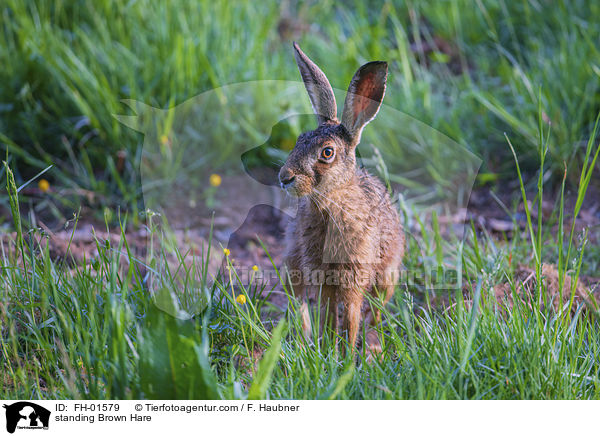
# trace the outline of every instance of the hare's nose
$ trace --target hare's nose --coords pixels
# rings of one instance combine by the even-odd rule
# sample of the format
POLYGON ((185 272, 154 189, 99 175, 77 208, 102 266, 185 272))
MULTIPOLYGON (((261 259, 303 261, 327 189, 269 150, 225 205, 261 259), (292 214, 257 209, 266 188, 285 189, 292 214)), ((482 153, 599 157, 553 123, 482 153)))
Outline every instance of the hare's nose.
POLYGON ((294 175, 290 175, 283 178, 282 177, 281 182, 283 185, 287 185, 293 182, 295 178, 295 176, 294 175))
POLYGON ((290 184, 294 181, 295 177, 295 175, 290 172, 281 172, 279 176, 280 181, 283 187, 290 184))

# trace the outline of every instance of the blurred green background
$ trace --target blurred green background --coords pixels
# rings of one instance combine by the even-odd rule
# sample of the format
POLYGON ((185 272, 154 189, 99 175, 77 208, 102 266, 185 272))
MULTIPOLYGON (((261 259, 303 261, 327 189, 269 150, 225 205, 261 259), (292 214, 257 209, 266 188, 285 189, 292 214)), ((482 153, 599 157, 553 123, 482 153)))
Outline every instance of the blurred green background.
MULTIPOLYGON (((325 70, 334 87, 344 89, 358 66, 370 60, 388 60, 391 68, 386 103, 436 129, 480 156, 484 162, 479 181, 486 184, 514 176, 514 163, 503 133, 510 135, 524 169, 537 169, 538 99, 541 105, 544 130, 550 128, 548 178, 556 180, 562 177, 565 162, 575 171, 571 174, 576 180, 584 145, 600 107, 600 3, 582 0, 493 1, 481 0, 297 2, 155 1, 70 0, 60 1, 1 0, 0 49, 0 141, 21 184, 51 164, 55 166, 44 176, 54 185, 95 193, 87 200, 100 206, 119 205, 128 208, 139 201, 141 192, 137 170, 144 136, 120 123, 112 114, 133 114, 121 99, 133 99, 164 110, 210 89, 247 80, 299 80, 291 48, 293 39, 325 70)), ((257 98, 257 105, 277 104, 257 98)), ((281 140, 283 149, 289 141, 281 140)))

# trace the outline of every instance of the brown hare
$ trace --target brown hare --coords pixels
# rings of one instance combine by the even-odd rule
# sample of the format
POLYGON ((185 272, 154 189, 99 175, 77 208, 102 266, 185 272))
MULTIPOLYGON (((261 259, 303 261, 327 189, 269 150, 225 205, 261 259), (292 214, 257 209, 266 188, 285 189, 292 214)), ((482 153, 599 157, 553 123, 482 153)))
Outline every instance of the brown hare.
MULTIPOLYGON (((298 138, 296 144, 279 173, 280 186, 291 195, 299 198, 298 213, 287 228, 285 264, 288 270, 288 283, 301 301, 302 321, 305 335, 309 337, 311 331, 307 295, 317 295, 320 291, 324 320, 325 314, 333 330, 338 332, 338 303, 343 305, 342 334, 354 350, 359 330, 365 291, 375 295, 380 292, 386 304, 394 293, 394 280, 399 269, 404 252, 404 238, 397 211, 392 205, 387 190, 381 181, 356 164, 355 150, 360 141, 362 130, 377 114, 384 96, 387 76, 387 62, 369 62, 358 69, 351 81, 345 101, 341 123, 337 117, 337 107, 332 88, 324 73, 294 43, 295 57, 319 125, 315 130, 303 133, 298 138)), ((380 321, 380 311, 367 309, 365 319, 373 326, 380 321)), ((377 349, 379 345, 368 339, 369 347, 377 349)))

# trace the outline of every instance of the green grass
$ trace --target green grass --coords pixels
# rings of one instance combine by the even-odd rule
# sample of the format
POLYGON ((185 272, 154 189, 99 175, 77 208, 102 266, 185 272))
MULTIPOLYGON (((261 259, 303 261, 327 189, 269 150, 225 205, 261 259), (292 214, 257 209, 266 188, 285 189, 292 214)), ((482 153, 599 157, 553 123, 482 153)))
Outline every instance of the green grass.
MULTIPOLYGON (((5 66, 0 73, 0 143, 11 152, 16 179, 20 184, 49 165, 55 165, 47 176, 55 186, 93 191, 92 209, 118 205, 133 212, 132 220, 136 221, 141 189, 136 169, 141 155, 142 137, 118 122, 112 115, 129 113, 121 99, 134 99, 165 110, 201 93, 224 85, 255 80, 300 80, 291 51, 291 40, 296 38, 327 73, 334 86, 343 90, 357 67, 368 60, 384 59, 390 62, 390 81, 385 103, 431 126, 483 157, 487 180, 512 176, 511 158, 501 133, 508 132, 525 170, 536 171, 538 104, 551 127, 547 169, 559 185, 566 160, 573 176, 582 163, 584 144, 593 127, 594 116, 600 109, 598 50, 600 6, 586 0, 555 2, 464 0, 403 3, 379 0, 338 4, 331 2, 294 2, 280 6, 274 2, 232 5, 227 1, 160 4, 147 0, 122 3, 114 0, 44 2, 8 0, 1 5, 0 62, 5 66), (424 52, 418 48, 443 40, 451 49, 437 48, 424 52), (125 153, 124 169, 116 170, 119 151, 125 153)), ((420 164, 419 152, 415 157, 389 155, 389 162, 420 164)), ((57 209, 73 209, 78 200, 64 195, 56 204, 57 209)), ((251 133, 252 125, 261 125, 260 112, 247 114, 250 132, 238 131, 240 137, 251 133)), ((280 104, 275 95, 267 100, 256 94, 254 108, 280 104)), ((222 138, 215 148, 226 158, 230 148, 222 138)), ((443 144, 432 145, 435 156, 443 154, 443 144)), ((439 171, 435 166, 424 171, 439 171)))
MULTIPOLYGON (((47 249, 24 245, 28 254, 26 270, 4 258, 1 291, 2 356, 0 360, 4 379, 0 391, 5 398, 247 398, 425 398, 430 399, 599 398, 598 360, 600 341, 597 317, 579 312, 565 323, 561 316, 536 306, 516 305, 508 317, 503 317, 494 298, 490 295, 494 272, 484 266, 476 287, 473 306, 465 305, 459 293, 455 306, 443 311, 426 306, 415 312, 413 295, 400 289, 386 309, 380 334, 385 351, 381 361, 367 361, 361 351, 356 362, 334 354, 331 335, 326 335, 323 344, 307 345, 302 338, 299 320, 291 310, 288 319, 290 327, 281 344, 271 336, 272 318, 260 318, 254 308, 266 304, 248 288, 236 288, 249 296, 247 305, 236 304, 224 284, 218 283, 210 293, 210 305, 192 320, 181 321, 158 309, 136 268, 136 259, 130 258, 130 268, 118 268, 119 253, 126 253, 125 241, 115 248, 98 240, 99 258, 88 266, 71 269, 50 260, 47 249), (249 356, 256 347, 264 348, 272 345, 277 351, 265 354, 255 374, 249 356), (249 388, 256 381, 262 388, 249 388)), ((174 283, 168 290, 180 298, 187 290, 174 283)), ((472 249, 465 247, 462 261, 467 264, 472 249)), ((494 256, 483 243, 480 256, 494 256)), ((271 311, 271 317, 285 315, 271 311)))
MULTIPOLYGON (((454 250, 441 249, 444 245, 435 218, 410 240, 404 265, 411 271, 423 272, 428 268, 457 270, 460 287, 448 292, 448 304, 442 307, 429 304, 429 284, 400 284, 394 298, 384 309, 383 322, 378 331, 384 352, 379 359, 367 359, 364 348, 354 357, 337 353, 332 332, 326 332, 321 340, 311 344, 302 337, 296 301, 290 295, 290 309, 282 313, 267 302, 260 282, 242 282, 230 260, 228 274, 209 285, 204 259, 186 263, 187 253, 175 252, 181 264, 170 269, 164 259, 169 244, 163 243, 146 259, 136 259, 128 248, 124 232, 118 246, 97 239, 98 256, 93 261, 74 266, 51 259, 47 243, 34 244, 33 231, 24 232, 23 242, 3 249, 0 312, 3 380, 0 393, 4 397, 35 398, 213 398, 466 399, 596 399, 600 397, 598 356, 600 337, 596 307, 578 307, 571 317, 572 298, 562 311, 554 311, 548 303, 549 295, 543 281, 538 279, 532 306, 516 300, 510 311, 493 296, 494 285, 508 280, 514 290, 519 286, 508 257, 535 265, 539 279, 542 261, 558 261, 561 277, 568 273, 578 279, 586 243, 574 244, 575 229, 567 233, 562 225, 555 236, 527 221, 531 240, 515 238, 509 245, 471 232, 463 242, 453 241, 454 250), (530 251, 520 260, 513 244, 530 251), (267 349, 257 365, 254 351, 267 349), (248 302, 241 306, 234 297, 244 294, 248 302), (543 244, 554 249, 549 256, 542 253, 543 244), (467 300, 463 295, 461 283, 468 285, 467 300)), ((599 150, 593 135, 588 143, 578 198, 583 201, 599 150)), ((17 189, 8 166, 7 189, 16 213, 17 189)), ((561 200, 558 212, 561 223, 565 216, 576 216, 579 210, 565 211, 561 200)), ((538 145, 542 166, 548 143, 543 135, 538 145)), ((15 227, 20 230, 22 225, 15 212, 15 227)), ((314 325, 318 325, 318 311, 313 311, 314 325)), ((544 183, 540 177, 538 196, 544 183)))

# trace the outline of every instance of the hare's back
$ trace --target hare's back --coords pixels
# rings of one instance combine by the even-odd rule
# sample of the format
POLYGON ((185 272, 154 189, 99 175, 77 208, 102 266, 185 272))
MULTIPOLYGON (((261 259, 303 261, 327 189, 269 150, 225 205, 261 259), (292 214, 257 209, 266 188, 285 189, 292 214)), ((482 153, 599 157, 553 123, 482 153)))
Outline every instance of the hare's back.
POLYGON ((366 169, 362 168, 356 171, 359 181, 359 185, 364 194, 365 199, 367 199, 370 209, 371 207, 376 215, 379 212, 385 215, 390 212, 395 212, 395 209, 393 209, 389 194, 383 183, 377 176, 370 174, 366 169))

